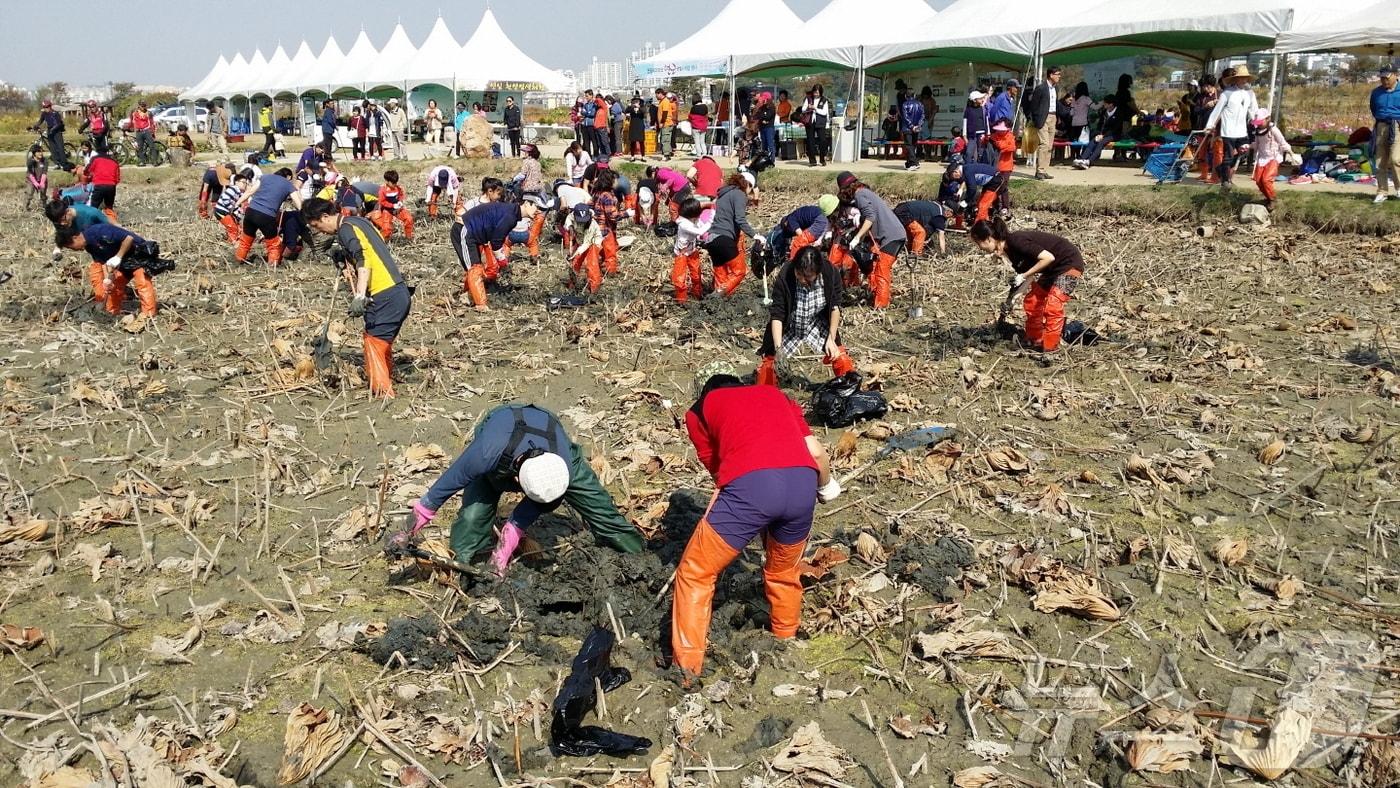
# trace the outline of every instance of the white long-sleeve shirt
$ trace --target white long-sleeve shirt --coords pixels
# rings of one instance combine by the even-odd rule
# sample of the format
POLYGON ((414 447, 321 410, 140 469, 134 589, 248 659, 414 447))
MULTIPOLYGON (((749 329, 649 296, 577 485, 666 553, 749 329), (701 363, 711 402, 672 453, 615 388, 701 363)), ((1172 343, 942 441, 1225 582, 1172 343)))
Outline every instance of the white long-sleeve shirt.
POLYGON ((1222 93, 1206 124, 1206 130, 1214 130, 1218 127, 1219 135, 1224 138, 1245 138, 1249 136, 1248 122, 1259 108, 1255 94, 1251 88, 1230 87, 1222 93))
POLYGON ((1291 148, 1281 130, 1276 126, 1271 125, 1267 133, 1253 137, 1256 166, 1262 166, 1271 162, 1284 163, 1286 155, 1291 152, 1291 148))
POLYGON ((431 169, 428 175, 425 199, 431 200, 433 188, 438 184, 439 174, 445 171, 448 175, 448 180, 445 189, 449 202, 455 201, 460 187, 460 180, 458 175, 452 167, 444 165, 440 165, 431 169))
POLYGON ((678 256, 690 254, 698 249, 699 241, 710 229, 713 222, 715 212, 713 208, 704 210, 698 219, 694 221, 681 217, 677 219, 677 233, 674 243, 674 254, 678 256))

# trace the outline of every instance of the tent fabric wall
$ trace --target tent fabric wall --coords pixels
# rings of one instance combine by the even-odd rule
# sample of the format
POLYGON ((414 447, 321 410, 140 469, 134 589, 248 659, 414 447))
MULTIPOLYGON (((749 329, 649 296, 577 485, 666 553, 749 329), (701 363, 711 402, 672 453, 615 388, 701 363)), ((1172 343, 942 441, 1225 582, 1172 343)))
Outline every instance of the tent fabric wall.
POLYGON ((252 87, 253 92, 266 95, 275 98, 295 98, 296 90, 288 90, 280 84, 285 78, 291 64, 291 59, 280 44, 279 44, 260 77, 258 83, 252 87))
POLYGON ((364 72, 365 76, 363 81, 369 94, 376 97, 386 96, 402 96, 405 91, 404 69, 413 60, 418 50, 410 40, 402 24, 397 24, 383 47, 364 72))
POLYGON ((511 82, 536 83, 543 86, 545 90, 556 92, 567 89, 568 83, 561 72, 549 68, 532 59, 516 46, 500 26, 493 12, 487 7, 478 26, 463 46, 455 64, 459 90, 485 90, 490 82, 511 82))
POLYGON ((653 75, 708 77, 723 76, 727 71, 729 58, 747 54, 760 54, 769 51, 773 41, 792 41, 800 32, 804 22, 781 0, 732 0, 704 26, 690 36, 659 54, 634 64, 637 75, 643 77, 653 75))
POLYGON ((366 32, 362 29, 345 55, 341 67, 332 75, 328 85, 334 95, 344 91, 358 94, 363 92, 379 53, 370 40, 366 32))
POLYGON ((1149 52, 1163 52, 1194 61, 1268 49, 1281 31, 1287 28, 1294 12, 1288 0, 1236 0, 1224 5, 1218 0, 1174 0, 1169 4, 1155 5, 1106 2, 1081 15, 1093 23, 1049 27, 1041 31, 1041 49, 1049 63, 1084 63, 1149 52))
POLYGON ((450 87, 454 84, 454 78, 462 52, 462 47, 451 33, 442 17, 438 17, 428 35, 420 46, 412 59, 402 67, 402 78, 410 88, 422 85, 434 84, 450 87))
POLYGON ((205 76, 193 86, 180 94, 178 98, 182 102, 205 98, 208 89, 221 77, 228 67, 228 61, 221 53, 215 64, 205 76))
POLYGON ((1393 0, 1384 0, 1343 16, 1336 16, 1329 20, 1324 19, 1314 20, 1310 23, 1297 24, 1279 37, 1275 49, 1285 53, 1340 51, 1356 54, 1394 56, 1400 51, 1400 4, 1393 0))
POLYGON ((883 0, 879 14, 871 14, 869 0, 832 0, 829 4, 800 27, 791 37, 777 39, 801 44, 801 49, 785 52, 734 55, 734 67, 737 74, 754 74, 797 73, 801 68, 810 71, 828 69, 855 70, 859 65, 860 47, 899 41, 910 28, 931 23, 937 12, 923 0, 883 0))
POLYGON ((333 35, 328 37, 315 61, 314 65, 303 74, 298 75, 298 89, 304 93, 313 92, 327 96, 331 91, 330 84, 343 67, 345 56, 333 35))

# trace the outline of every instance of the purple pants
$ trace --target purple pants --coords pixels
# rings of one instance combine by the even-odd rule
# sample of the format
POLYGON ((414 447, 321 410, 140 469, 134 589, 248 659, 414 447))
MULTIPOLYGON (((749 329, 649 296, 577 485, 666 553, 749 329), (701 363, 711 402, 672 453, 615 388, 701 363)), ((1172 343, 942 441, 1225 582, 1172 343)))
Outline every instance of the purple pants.
POLYGON ((755 537, 766 533, 779 544, 790 545, 806 540, 812 526, 818 483, 818 473, 814 468, 790 467, 753 471, 733 480, 721 489, 710 509, 707 518, 712 528, 732 549, 741 550, 755 537))

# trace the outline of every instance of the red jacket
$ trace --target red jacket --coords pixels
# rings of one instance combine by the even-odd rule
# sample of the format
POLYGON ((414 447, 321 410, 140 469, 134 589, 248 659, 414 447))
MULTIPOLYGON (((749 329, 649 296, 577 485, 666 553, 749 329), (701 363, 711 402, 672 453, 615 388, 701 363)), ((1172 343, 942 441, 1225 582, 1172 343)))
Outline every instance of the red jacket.
POLYGON ((120 165, 114 158, 99 155, 94 157, 87 166, 87 172, 90 182, 95 186, 114 186, 120 184, 120 165))
POLYGON ((817 468, 804 440, 812 433, 804 418, 802 408, 776 387, 755 385, 715 389, 703 397, 686 413, 687 428, 700 460, 711 473, 720 488, 751 471, 796 467, 817 468))
POLYGON ((609 123, 609 113, 606 101, 602 98, 596 98, 593 107, 593 127, 599 129, 604 129, 608 127, 609 123))
POLYGON ((1013 172, 1015 164, 1015 155, 1017 147, 1013 131, 994 131, 989 137, 991 144, 999 153, 997 164, 997 172, 1002 173, 1013 172))

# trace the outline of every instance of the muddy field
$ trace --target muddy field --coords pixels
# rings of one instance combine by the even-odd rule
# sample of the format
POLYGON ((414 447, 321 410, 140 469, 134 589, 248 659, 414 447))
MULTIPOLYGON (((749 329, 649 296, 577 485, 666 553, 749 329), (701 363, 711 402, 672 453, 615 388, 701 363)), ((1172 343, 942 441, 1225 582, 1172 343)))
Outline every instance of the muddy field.
MULTIPOLYGON (((760 549, 750 548, 720 582, 704 689, 688 696, 655 660, 669 613, 668 579, 711 490, 678 419, 690 402, 694 370, 717 357, 751 368, 763 317, 754 279, 730 302, 677 307, 669 301, 669 241, 641 235, 594 304, 548 311, 565 269, 556 246, 538 267, 518 258, 489 315, 469 310, 443 222, 421 221, 417 240, 393 248, 418 293, 396 351, 398 399, 368 401, 360 374, 359 326, 318 255, 276 271, 234 265, 214 223, 194 219, 196 173, 121 189, 122 223, 160 242, 181 267, 157 280, 162 312, 150 325, 120 324, 92 307, 77 254, 52 265, 47 226, 11 192, 1 195, 0 262, 15 275, 3 291, 0 584, 0 783, 82 787, 108 773, 117 785, 268 786, 310 777, 329 785, 843 785, 1076 786, 1252 784, 1381 786, 1396 781, 1400 608, 1395 558, 1400 464, 1399 240, 1220 224, 1208 238, 1187 227, 1044 211, 1017 220, 1079 241, 1089 266, 1070 313, 1108 340, 1046 361, 998 340, 992 325, 1008 273, 952 234, 947 255, 900 261, 892 309, 875 314, 856 292, 844 333, 858 365, 892 404, 886 420, 825 433, 841 475, 863 468, 841 499, 819 508, 800 639, 780 644, 766 635, 760 549), (567 510, 545 518, 507 580, 456 588, 426 569, 385 561, 378 541, 460 450, 480 414, 501 400, 534 401, 563 415, 624 512, 651 537, 647 553, 627 558, 597 547, 567 510), (652 739, 647 755, 581 758, 550 754, 550 706, 582 641, 596 625, 618 630, 613 662, 633 675, 587 723, 652 739), (888 435, 926 424, 956 424, 958 441, 867 466, 888 435), (339 362, 318 371, 308 353, 327 316, 339 362)), ((829 185, 787 176, 753 213, 760 229, 829 185)), ((825 376, 816 360, 795 361, 786 384, 795 397, 825 376)), ((444 541, 455 500, 429 531, 444 541)))

